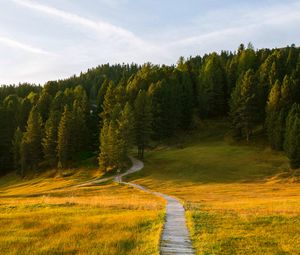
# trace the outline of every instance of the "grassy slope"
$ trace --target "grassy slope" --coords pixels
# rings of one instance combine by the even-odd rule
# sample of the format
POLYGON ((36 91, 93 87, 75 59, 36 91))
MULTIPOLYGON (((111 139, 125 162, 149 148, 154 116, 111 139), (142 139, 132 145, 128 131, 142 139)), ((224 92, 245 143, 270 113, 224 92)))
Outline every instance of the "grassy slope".
POLYGON ((153 196, 126 186, 109 183, 105 185, 77 188, 69 186, 91 174, 78 172, 75 177, 63 178, 47 178, 43 176, 29 180, 19 181, 13 176, 8 176, 0 180, 0 254, 135 254, 158 254, 158 244, 163 222, 163 201, 153 196))
POLYGON ((228 128, 222 125, 216 128, 212 126, 201 131, 197 134, 183 140, 180 146, 172 146, 148 153, 146 160, 146 166, 143 171, 134 175, 130 179, 151 189, 175 196, 183 200, 187 209, 187 214, 193 240, 198 254, 299 254, 300 250, 300 184, 295 182, 295 178, 289 178, 288 165, 287 159, 280 153, 273 152, 260 146, 236 145, 224 141, 224 134, 228 128))

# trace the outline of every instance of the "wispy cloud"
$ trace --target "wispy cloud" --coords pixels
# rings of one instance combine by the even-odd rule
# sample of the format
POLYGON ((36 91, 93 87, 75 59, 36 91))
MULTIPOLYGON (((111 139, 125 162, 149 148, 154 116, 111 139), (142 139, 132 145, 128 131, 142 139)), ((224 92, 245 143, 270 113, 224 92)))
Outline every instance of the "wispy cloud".
POLYGON ((19 49, 32 53, 39 54, 50 55, 54 55, 54 54, 45 50, 32 46, 16 40, 14 39, 9 38, 5 37, 0 37, 0 44, 2 44, 12 48, 19 49))
MULTIPOLYGON (((267 8, 259 8, 251 12, 239 10, 229 10, 215 11, 206 14, 205 19, 199 19, 200 24, 195 26, 193 33, 197 35, 190 35, 183 38, 179 36, 168 45, 175 50, 184 47, 193 47, 197 46, 207 50, 207 45, 216 45, 220 50, 225 48, 220 48, 221 44, 225 45, 231 42, 241 43, 242 42, 247 43, 245 40, 254 41, 260 38, 260 36, 265 43, 270 43, 271 37, 267 38, 271 31, 272 37, 293 30, 296 31, 300 20, 300 3, 295 3, 288 6, 282 5, 267 8), (210 25, 208 32, 201 32, 201 23, 210 25), (226 23, 228 17, 237 17, 233 20, 230 20, 230 25, 226 23), (213 29, 214 27, 219 29, 213 29)), ((285 45, 276 45, 280 47, 285 45)), ((208 31, 204 27, 203 30, 208 31)), ((275 44, 279 42, 276 40, 275 44)))
POLYGON ((34 1, 28 0, 11 0, 15 3, 31 9, 37 11, 53 16, 57 17, 61 19, 66 22, 88 28, 98 33, 99 36, 106 38, 115 38, 125 40, 132 44, 141 46, 147 44, 143 40, 138 37, 131 32, 123 28, 104 21, 95 21, 90 19, 73 13, 58 9, 54 7, 38 3, 34 1))

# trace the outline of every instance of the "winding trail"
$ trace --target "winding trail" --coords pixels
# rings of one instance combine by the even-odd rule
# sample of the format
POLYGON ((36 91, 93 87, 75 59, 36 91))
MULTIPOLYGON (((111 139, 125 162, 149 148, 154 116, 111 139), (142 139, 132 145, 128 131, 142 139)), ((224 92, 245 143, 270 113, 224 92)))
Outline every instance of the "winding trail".
POLYGON ((192 244, 190 239, 189 232, 186 225, 185 212, 184 208, 178 199, 171 197, 161 193, 152 191, 145 188, 137 184, 125 182, 122 182, 122 177, 127 175, 141 170, 144 166, 143 162, 142 162, 132 157, 131 158, 133 165, 128 171, 120 176, 115 178, 115 181, 119 181, 119 182, 136 188, 155 195, 163 198, 167 201, 166 214, 166 219, 160 245, 160 254, 163 255, 186 255, 195 254, 192 244))
POLYGON ((75 187, 79 187, 101 183, 111 180, 130 186, 163 198, 167 201, 166 212, 166 218, 160 244, 160 255, 186 255, 195 254, 190 238, 189 232, 186 225, 185 212, 184 208, 178 199, 169 196, 161 193, 149 190, 144 187, 134 183, 126 182, 122 182, 122 177, 126 176, 133 173, 140 171, 144 166, 143 162, 138 160, 133 157, 130 157, 132 163, 132 167, 122 174, 115 176, 87 182, 78 185, 75 187))

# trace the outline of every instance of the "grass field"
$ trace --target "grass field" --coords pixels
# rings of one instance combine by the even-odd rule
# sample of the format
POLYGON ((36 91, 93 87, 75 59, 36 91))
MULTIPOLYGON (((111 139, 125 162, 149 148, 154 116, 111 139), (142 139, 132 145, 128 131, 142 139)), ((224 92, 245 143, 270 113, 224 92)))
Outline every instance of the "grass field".
MULTIPOLYGON (((187 218, 194 246, 199 254, 273 254, 300 254, 300 171, 290 171, 287 159, 282 153, 272 151, 264 145, 263 140, 255 139, 252 144, 236 144, 226 137, 228 128, 226 123, 220 121, 219 125, 206 123, 204 128, 198 132, 169 142, 169 146, 161 145, 146 154, 145 167, 142 171, 134 174, 127 179, 157 191, 178 197, 185 205, 187 218)), ((61 178, 53 171, 21 180, 12 174, 0 179, 0 254, 150 254, 159 254, 159 240, 164 220, 164 200, 127 186, 111 183, 77 188, 75 184, 100 177, 103 174, 94 168, 76 171, 66 170, 61 178)))
POLYGON ((0 186, 0 254, 106 254, 158 254, 159 240, 164 218, 164 201, 151 195, 126 186, 110 183, 100 186, 95 186, 76 188, 72 185, 95 174, 91 172, 87 173, 77 172, 75 176, 67 178, 39 176, 40 177, 21 181, 12 175, 1 179, 0 186))
POLYGON ((133 175, 129 179, 148 188, 178 197, 183 201, 187 210, 188 223, 192 234, 193 243, 198 254, 300 254, 300 184, 297 172, 290 172, 287 159, 283 154, 272 151, 261 144, 255 145, 238 145, 224 139, 227 127, 221 124, 217 127, 213 126, 204 129, 193 135, 181 140, 180 144, 162 147, 147 153, 146 166, 144 170, 133 175))

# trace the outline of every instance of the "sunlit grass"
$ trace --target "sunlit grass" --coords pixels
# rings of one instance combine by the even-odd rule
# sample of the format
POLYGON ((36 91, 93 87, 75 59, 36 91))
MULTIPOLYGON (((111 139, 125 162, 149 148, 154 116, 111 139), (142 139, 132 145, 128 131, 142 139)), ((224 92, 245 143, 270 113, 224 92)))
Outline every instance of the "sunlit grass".
POLYGON ((224 141, 224 132, 204 131, 189 137, 178 146, 165 147, 147 154, 145 170, 128 178, 151 189, 175 196, 182 200, 187 210, 187 217, 192 236, 193 242, 198 254, 300 254, 300 183, 296 173, 290 172, 287 159, 282 153, 274 152, 262 146, 246 145, 240 145, 224 141))
POLYGON ((3 182, 0 188, 0 254, 134 254, 159 254, 159 240, 164 218, 164 201, 149 194, 126 186, 112 183, 104 185, 85 187, 80 188, 72 186, 76 181, 59 177, 55 178, 49 178, 41 177, 20 182, 10 181, 10 177, 6 177, 8 185, 3 182))

